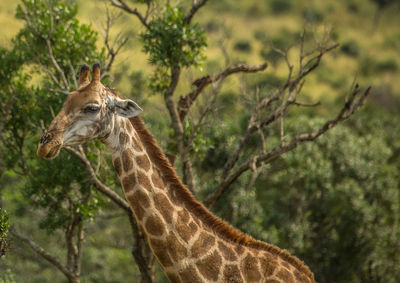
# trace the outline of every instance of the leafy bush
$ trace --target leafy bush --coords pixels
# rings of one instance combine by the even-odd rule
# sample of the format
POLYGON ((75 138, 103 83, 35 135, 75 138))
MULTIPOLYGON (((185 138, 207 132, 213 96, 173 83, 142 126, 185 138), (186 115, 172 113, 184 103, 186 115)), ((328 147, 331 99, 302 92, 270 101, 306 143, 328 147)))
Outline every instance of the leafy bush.
MULTIPOLYGON (((334 129, 328 134, 318 139, 316 143, 303 144, 300 148, 287 154, 280 160, 272 165, 271 169, 256 183, 258 195, 257 199, 261 200, 264 214, 269 217, 263 219, 265 229, 272 240, 280 246, 290 248, 308 264, 314 272, 318 282, 353 282, 357 278, 362 282, 396 282, 393 278, 399 278, 400 274, 397 255, 400 251, 400 244, 397 240, 399 236, 399 209, 398 170, 395 165, 388 164, 387 160, 393 156, 393 152, 382 135, 384 128, 362 135, 357 134, 358 130, 342 126, 334 129), (392 253, 382 255, 389 246, 392 253), (337 262, 346 264, 338 266, 337 262), (372 164, 383 164, 378 166, 372 164)), ((301 124, 306 128, 322 124, 317 118, 310 121, 307 117, 297 117, 286 122, 287 128, 301 124)), ((391 119, 388 114, 384 119, 391 119)))
POLYGON ((293 7, 293 0, 272 0, 271 2, 270 0, 270 5, 272 12, 277 14, 286 12, 290 11, 293 7))
POLYGON ((149 56, 149 63, 164 67, 187 67, 193 65, 197 65, 204 59, 203 50, 207 45, 204 30, 197 24, 188 24, 185 20, 185 16, 181 10, 168 5, 164 10, 162 17, 154 20, 148 24, 152 28, 141 35, 143 42, 144 50, 149 56))
POLYGON ((308 22, 314 23, 317 23, 322 22, 324 18, 323 14, 314 7, 312 6, 307 6, 302 9, 303 16, 308 22))
POLYGON ((8 247, 7 237, 9 225, 9 216, 7 212, 5 211, 0 207, 0 258, 5 255, 6 252, 8 247))
POLYGON ((387 59, 379 61, 374 59, 374 58, 366 56, 367 57, 362 58, 361 62, 360 63, 361 74, 367 76, 384 72, 394 72, 398 70, 398 65, 396 61, 392 59, 387 59))
POLYGON ((358 57, 360 54, 360 48, 357 42, 353 40, 348 40, 342 44, 340 50, 345 54, 351 57, 358 57))
POLYGON ((248 53, 252 51, 252 49, 251 45, 248 40, 238 40, 234 45, 234 49, 239 51, 248 53))

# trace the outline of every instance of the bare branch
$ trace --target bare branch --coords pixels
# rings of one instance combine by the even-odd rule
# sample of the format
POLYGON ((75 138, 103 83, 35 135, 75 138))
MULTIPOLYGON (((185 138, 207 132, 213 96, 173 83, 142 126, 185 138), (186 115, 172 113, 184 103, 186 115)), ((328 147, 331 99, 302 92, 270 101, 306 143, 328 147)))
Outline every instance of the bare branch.
POLYGON ((69 278, 71 278, 75 277, 75 275, 55 257, 50 254, 31 239, 27 236, 20 233, 16 231, 14 227, 10 227, 9 232, 16 238, 30 246, 34 251, 45 259, 50 263, 56 267, 64 274, 69 278))
POLYGON ((117 15, 113 14, 109 11, 108 7, 106 7, 106 22, 104 28, 104 33, 103 35, 104 39, 104 43, 108 51, 107 58, 109 58, 108 62, 106 65, 102 74, 102 78, 103 78, 108 75, 107 73, 111 68, 112 64, 113 64, 116 57, 122 48, 128 41, 128 37, 122 37, 121 39, 121 33, 118 33, 114 40, 112 44, 110 42, 110 31, 115 21, 115 20, 119 18, 121 14, 117 15))
POLYGON ((65 89, 69 90, 69 84, 67 80, 64 72, 58 64, 53 54, 52 47, 50 40, 51 39, 46 38, 45 40, 47 47, 49 56, 53 64, 57 71, 60 75, 64 84, 65 89))
POLYGON ((205 5, 208 0, 193 0, 193 4, 188 14, 185 18, 185 22, 189 24, 191 21, 193 17, 200 8, 205 5))
MULTIPOLYGON (((330 129, 334 127, 340 122, 348 118, 363 105, 370 92, 370 86, 364 92, 360 94, 360 89, 356 86, 345 103, 338 115, 333 119, 328 121, 319 129, 309 133, 300 134, 294 138, 289 142, 281 142, 281 144, 268 152, 256 156, 255 162, 256 166, 267 163, 269 163, 283 154, 297 147, 301 143, 309 141, 313 141, 330 129)), ((254 161, 254 157, 251 157, 248 161, 243 164, 221 182, 214 193, 210 194, 204 203, 208 206, 213 206, 229 188, 231 184, 237 180, 242 174, 251 169, 254 161)))
POLYGON ((90 180, 91 182, 97 189, 108 197, 121 208, 131 213, 130 207, 128 203, 110 188, 103 183, 98 179, 92 166, 89 160, 88 160, 81 147, 80 146, 80 151, 70 147, 66 147, 65 150, 79 158, 84 165, 89 175, 90 180))
POLYGON ((70 69, 71 75, 73 79, 75 89, 79 88, 78 87, 78 83, 76 77, 76 73, 74 67, 73 67, 71 62, 68 58, 68 64, 70 69))
POLYGON ((294 100, 295 101, 289 101, 289 104, 292 104, 296 106, 307 107, 315 107, 321 105, 321 103, 320 102, 312 103, 311 104, 298 102, 294 100))
POLYGON ((229 67, 217 74, 213 75, 208 75, 194 81, 193 84, 196 88, 196 89, 192 91, 185 96, 180 98, 178 105, 178 109, 179 113, 180 121, 183 121, 189 110, 192 105, 197 98, 199 94, 203 91, 205 87, 212 83, 225 79, 228 76, 235 73, 244 72, 246 73, 251 72, 256 72, 261 71, 266 69, 267 63, 259 65, 254 65, 240 64, 229 67))
MULTIPOLYGON (((134 14, 147 29, 149 30, 151 29, 148 23, 147 22, 148 12, 146 12, 146 17, 142 17, 144 16, 135 8, 133 9, 124 2, 126 1, 120 0, 110 0, 112 5, 121 9, 131 14, 134 14)), ((149 4, 148 6, 148 11, 149 9, 149 4)))
POLYGON ((58 89, 54 89, 48 88, 47 90, 50 92, 64 94, 64 95, 68 95, 69 93, 69 91, 65 90, 58 89))

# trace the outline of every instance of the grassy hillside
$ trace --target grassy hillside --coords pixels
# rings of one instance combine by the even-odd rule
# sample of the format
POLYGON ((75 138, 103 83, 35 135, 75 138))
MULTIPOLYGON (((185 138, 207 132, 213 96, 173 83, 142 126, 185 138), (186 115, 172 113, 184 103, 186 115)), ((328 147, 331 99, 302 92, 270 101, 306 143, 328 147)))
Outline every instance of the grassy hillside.
MULTIPOLYGON (((311 31, 321 34, 329 30, 332 38, 341 44, 337 50, 325 58, 324 63, 317 74, 312 77, 305 86, 305 92, 316 99, 321 97, 333 99, 338 94, 346 90, 356 74, 361 83, 374 85, 378 88, 383 88, 394 94, 400 94, 400 85, 395 83, 400 81, 400 20, 398 16, 399 8, 394 6, 382 11, 378 27, 374 27, 375 5, 372 1, 361 0, 341 1, 330 0, 324 1, 301 0, 295 1, 260 1, 256 0, 244 1, 226 0, 222 1, 211 1, 196 15, 196 20, 208 30, 207 62, 203 69, 204 74, 207 70, 217 70, 223 67, 223 57, 217 41, 223 38, 232 61, 244 61, 250 63, 260 63, 267 59, 261 54, 268 54, 271 42, 281 44, 285 47, 295 42, 304 25, 311 31)), ((141 45, 137 36, 141 28, 136 18, 124 14, 114 25, 114 34, 121 31, 131 37, 130 41, 116 63, 115 68, 133 70, 149 71, 151 67, 147 63, 147 58, 141 51, 141 45)), ((0 4, 0 23, 3 27, 0 34, 0 46, 10 46, 12 38, 22 26, 22 23, 14 18, 15 9, 18 2, 13 0, 3 0, 0 4)), ((82 22, 89 23, 101 34, 107 1, 89 1, 79 0, 79 17, 82 22)), ((287 73, 287 68, 281 60, 277 65, 270 65, 267 72, 268 75, 284 77, 287 73)), ((294 48, 290 54, 295 61, 299 50, 294 48)), ((179 1, 184 8, 191 1, 179 1)), ((100 35, 99 47, 102 39, 100 35)), ((109 8, 113 11, 118 12, 113 8, 109 8)))

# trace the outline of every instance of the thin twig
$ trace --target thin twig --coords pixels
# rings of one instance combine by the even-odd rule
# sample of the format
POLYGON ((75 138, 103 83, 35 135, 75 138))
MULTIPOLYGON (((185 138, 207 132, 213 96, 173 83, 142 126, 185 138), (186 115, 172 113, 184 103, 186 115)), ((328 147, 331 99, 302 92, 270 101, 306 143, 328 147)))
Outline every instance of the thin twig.
POLYGON ((9 227, 9 232, 14 236, 21 241, 25 243, 32 248, 35 252, 57 268, 64 274, 69 278, 75 277, 74 276, 74 275, 67 267, 62 264, 60 260, 48 253, 48 252, 27 236, 22 234, 21 233, 16 231, 17 230, 13 227, 9 227))
POLYGON ((193 85, 197 88, 183 97, 181 97, 178 103, 178 109, 179 113, 180 121, 183 121, 189 110, 192 105, 197 98, 199 94, 203 91, 205 87, 212 83, 225 79, 228 76, 236 73, 243 72, 247 73, 250 72, 256 72, 261 71, 266 69, 267 65, 266 63, 259 65, 254 65, 240 64, 228 67, 219 73, 214 75, 208 75, 194 81, 193 85))
POLYGON ((120 0, 110 0, 112 5, 121 9, 131 14, 134 14, 147 29, 150 30, 151 28, 147 22, 147 16, 145 17, 135 8, 133 9, 124 2, 126 1, 120 0))
MULTIPOLYGON (((342 121, 348 118, 363 105, 370 92, 370 86, 364 92, 360 94, 360 88, 355 88, 349 96, 341 110, 335 118, 326 122, 324 125, 317 130, 311 132, 298 135, 289 142, 283 142, 278 146, 266 153, 256 156, 256 166, 263 164, 269 163, 283 154, 295 148, 301 143, 309 141, 313 141, 327 131, 335 126, 342 121)), ((254 157, 250 157, 248 161, 244 163, 222 181, 214 192, 207 197, 205 204, 210 207, 215 204, 230 187, 230 185, 234 182, 245 172, 251 169, 253 163, 254 157)))

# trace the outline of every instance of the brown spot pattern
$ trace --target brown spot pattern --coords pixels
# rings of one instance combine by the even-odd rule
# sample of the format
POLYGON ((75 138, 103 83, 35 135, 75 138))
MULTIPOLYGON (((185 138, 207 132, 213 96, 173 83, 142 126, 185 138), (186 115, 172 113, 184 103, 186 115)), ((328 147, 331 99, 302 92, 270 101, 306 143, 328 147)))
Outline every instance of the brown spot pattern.
POLYGON ((160 218, 155 215, 150 215, 147 219, 145 225, 146 230, 150 235, 159 236, 163 235, 164 231, 165 233, 165 228, 160 218))
POLYGON ((118 175, 120 176, 122 172, 122 170, 121 161, 119 157, 118 157, 113 160, 113 164, 117 174, 118 175))
POLYGON ((239 269, 236 265, 230 264, 231 265, 226 265, 223 272, 223 282, 236 283, 242 283, 243 281, 243 279, 240 273, 239 269))
POLYGON ((179 283, 184 282, 180 280, 178 276, 179 275, 174 274, 176 273, 167 272, 166 275, 168 279, 169 279, 171 283, 179 283))
POLYGON ((265 277, 271 276, 276 268, 278 267, 277 262, 272 258, 274 257, 263 257, 259 258, 261 269, 265 277))
POLYGON ((185 269, 179 272, 182 282, 198 283, 202 283, 204 282, 198 275, 194 267, 190 266, 185 269))
POLYGON ((203 232, 202 232, 197 240, 196 240, 191 248, 192 257, 198 258, 202 255, 208 252, 210 248, 214 245, 215 241, 215 238, 207 233, 203 232))
POLYGON ((119 139, 120 145, 124 145, 128 142, 129 138, 129 137, 126 133, 122 132, 119 135, 119 139))
POLYGON ((147 190, 151 192, 152 186, 148 177, 143 173, 139 171, 137 173, 138 183, 147 190))
POLYGON ((152 180, 153 183, 155 187, 162 189, 166 188, 164 183, 160 177, 158 172, 153 169, 152 180))
POLYGON ((276 276, 284 281, 284 282, 289 283, 294 283, 295 281, 292 275, 286 268, 282 267, 276 275, 276 276))
POLYGON ((173 233, 170 233, 166 238, 168 246, 168 251, 174 261, 178 261, 184 259, 187 255, 187 251, 185 247, 181 244, 180 243, 177 238, 173 233))
POLYGON ((146 193, 143 192, 143 191, 137 190, 133 195, 128 197, 128 200, 134 199, 138 201, 141 207, 148 208, 150 205, 150 200, 146 193))
POLYGON ((135 155, 135 160, 138 166, 142 168, 146 171, 148 171, 150 168, 150 161, 147 155, 137 155, 136 157, 135 155))
POLYGON ((218 247, 222 255, 225 259, 226 260, 231 261, 235 261, 237 258, 233 250, 231 249, 222 242, 218 242, 218 247))
POLYGON ((220 267, 221 269, 222 260, 221 256, 216 252, 218 251, 214 251, 211 255, 208 256, 196 263, 196 265, 199 271, 204 277, 205 279, 217 281, 218 279, 219 273, 220 267))
POLYGON ((131 123, 127 118, 125 121, 125 128, 127 132, 131 133, 133 129, 131 123))
POLYGON ((164 267, 168 267, 173 265, 173 263, 169 255, 165 252, 166 250, 166 245, 163 241, 155 239, 150 239, 150 244, 152 249, 154 253, 157 257, 159 261, 164 267))
POLYGON ((139 191, 138 191, 133 194, 133 195, 128 197, 128 201, 130 202, 131 206, 132 209, 139 221, 142 220, 145 213, 145 208, 144 210, 143 206, 149 206, 149 200, 147 196, 141 192, 139 191), (139 194, 142 193, 143 195, 139 194))
POLYGON ((290 266, 288 262, 285 261, 281 261, 281 265, 282 265, 288 269, 289 270, 290 270, 290 266))
POLYGON ((235 248, 236 253, 239 255, 239 256, 243 254, 244 250, 244 248, 239 244, 237 244, 235 248))
POLYGON ((246 282, 257 282, 261 279, 261 275, 259 271, 257 259, 248 254, 244 259, 242 262, 242 271, 246 282))
POLYGON ((143 148, 141 144, 138 140, 133 137, 132 138, 132 145, 135 150, 135 151, 139 152, 143 151, 143 148))
POLYGON ((133 189, 133 188, 136 184, 136 177, 134 172, 127 176, 128 177, 123 178, 122 183, 125 190, 126 192, 129 189, 133 189))
POLYGON ((306 276, 302 274, 297 270, 295 270, 294 273, 294 275, 296 279, 298 282, 302 282, 307 283, 311 281, 306 277, 306 276))
POLYGON ((170 202, 164 194, 160 193, 156 193, 154 196, 154 201, 156 209, 159 211, 167 223, 172 223, 173 213, 173 208, 170 202))
POLYGON ((124 150, 122 154, 122 160, 123 168, 125 172, 129 172, 133 167, 133 154, 131 150, 127 149, 128 150, 124 150))
POLYGON ((195 234, 197 230, 198 229, 196 224, 193 222, 192 221, 189 225, 181 223, 177 223, 175 226, 175 228, 179 236, 186 242, 188 242, 195 234))
POLYGON ((183 223, 184 223, 184 224, 189 222, 190 218, 189 214, 186 209, 183 209, 178 212, 178 222, 183 223))

